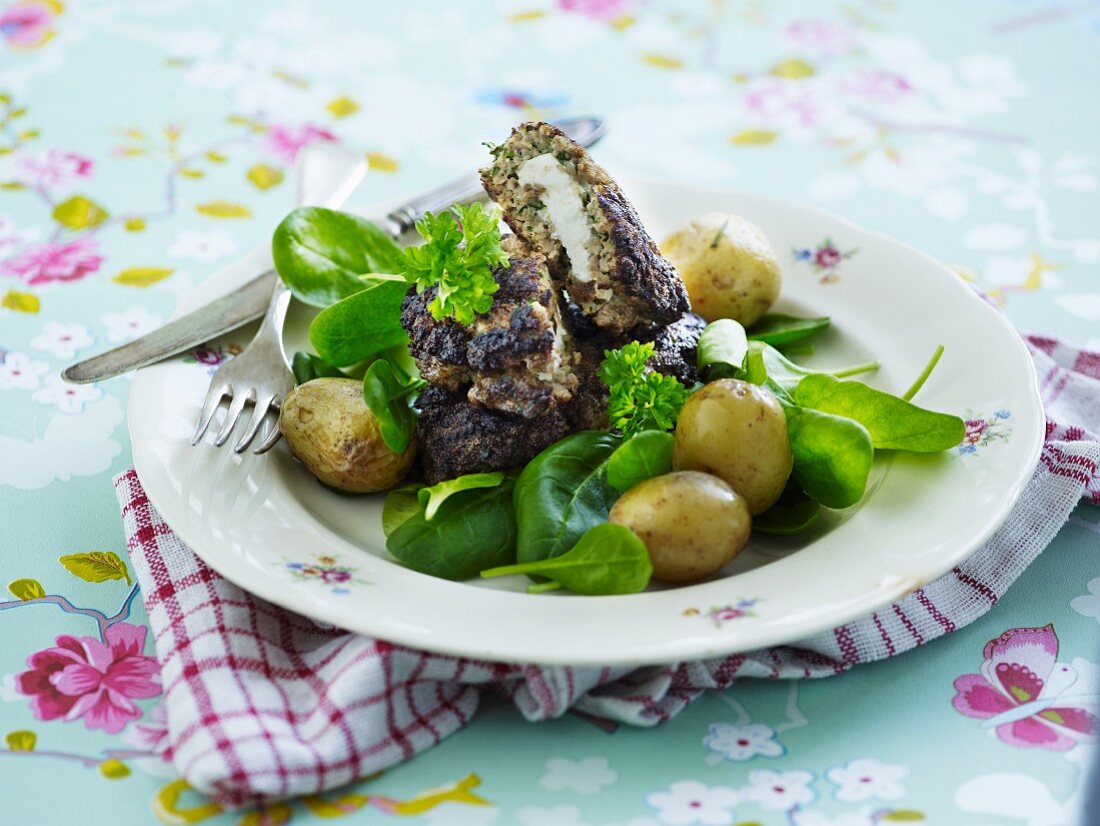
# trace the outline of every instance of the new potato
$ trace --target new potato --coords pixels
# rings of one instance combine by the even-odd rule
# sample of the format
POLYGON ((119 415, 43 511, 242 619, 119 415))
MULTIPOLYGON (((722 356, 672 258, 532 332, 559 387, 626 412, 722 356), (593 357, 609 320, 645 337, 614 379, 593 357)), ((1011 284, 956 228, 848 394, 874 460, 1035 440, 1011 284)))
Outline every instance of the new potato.
POLYGON ((697 580, 716 572, 733 559, 746 546, 751 530, 751 517, 745 501, 727 483, 712 475, 691 471, 681 471, 650 478, 634 486, 617 501, 610 511, 609 522, 629 527, 645 543, 653 568, 653 577, 666 582, 687 582, 697 580))
POLYGON ((773 395, 757 385, 733 379, 721 379, 707 384, 689 398, 681 411, 676 430, 673 452, 673 467, 677 470, 695 470, 713 474, 724 480, 745 499, 752 514, 762 513, 778 500, 792 471, 793 461, 784 411, 773 395))
POLYGON ((708 321, 730 317, 748 328, 772 306, 780 291, 780 271, 776 256, 763 232, 755 225, 737 215, 715 212, 701 215, 667 238, 661 246, 662 253, 677 268, 688 292, 693 310, 708 321))
POLYGON ((324 484, 349 492, 375 492, 389 489, 399 483, 409 471, 415 455, 415 437, 403 453, 395 453, 385 445, 376 420, 364 401, 362 383, 353 379, 333 378, 318 378, 300 385, 287 394, 282 406, 279 425, 291 452, 324 484))

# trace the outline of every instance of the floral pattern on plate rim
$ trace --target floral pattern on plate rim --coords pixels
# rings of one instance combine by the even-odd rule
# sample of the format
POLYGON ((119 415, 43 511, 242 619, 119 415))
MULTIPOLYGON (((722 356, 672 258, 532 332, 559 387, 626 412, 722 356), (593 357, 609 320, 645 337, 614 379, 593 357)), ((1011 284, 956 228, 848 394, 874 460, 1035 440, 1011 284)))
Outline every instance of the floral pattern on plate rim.
POLYGON ((683 611, 683 617, 704 617, 712 621, 716 628, 721 628, 725 622, 751 617, 756 617, 757 615, 753 608, 760 600, 759 598, 739 598, 736 602, 723 606, 712 606, 706 613, 695 607, 690 607, 683 611))
POLYGON ((792 249, 792 257, 795 262, 808 262, 814 272, 820 274, 820 283, 825 284, 835 283, 840 277, 837 270, 842 262, 858 254, 858 247, 843 251, 828 236, 814 248, 806 247, 792 249))
POLYGON ((969 410, 965 422, 966 432, 962 442, 956 448, 959 455, 977 454, 979 448, 985 448, 996 442, 1006 442, 1012 434, 1012 428, 1005 424, 1012 416, 1011 410, 1001 409, 996 411, 989 417, 975 417, 969 410))
POLYGON ((339 564, 336 558, 326 555, 317 555, 314 562, 291 561, 285 562, 285 567, 295 578, 319 582, 326 586, 330 586, 331 594, 343 596, 351 593, 350 585, 355 584, 365 585, 370 583, 355 576, 357 568, 339 564))

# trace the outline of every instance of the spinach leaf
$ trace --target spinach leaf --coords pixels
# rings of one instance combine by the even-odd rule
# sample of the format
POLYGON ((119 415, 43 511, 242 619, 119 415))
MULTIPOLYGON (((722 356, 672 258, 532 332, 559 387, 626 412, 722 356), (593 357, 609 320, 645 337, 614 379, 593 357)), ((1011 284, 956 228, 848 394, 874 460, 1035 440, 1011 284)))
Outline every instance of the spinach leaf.
POLYGON ((293 355, 291 368, 297 384, 303 384, 315 378, 322 377, 345 377, 342 372, 326 362, 318 356, 299 351, 293 355))
POLYGON ((707 380, 733 377, 742 367, 748 351, 748 343, 745 331, 741 324, 731 319, 719 319, 707 325, 700 336, 697 347, 697 367, 707 380))
MULTIPOLYGON (((488 568, 515 562, 516 522, 513 507, 513 481, 507 477, 500 486, 463 491, 447 498, 440 506, 430 522, 426 519, 424 506, 418 504, 418 509, 394 527, 387 538, 386 548, 397 559, 412 570, 450 580, 467 579, 488 568)), ((408 502, 396 501, 392 510, 395 521, 399 513, 407 512, 408 502)))
POLYGON ((766 314, 757 321, 748 332, 748 339, 761 341, 773 346, 788 345, 810 337, 827 328, 830 323, 830 317, 801 318, 785 314, 766 314))
POLYGON ((607 481, 607 465, 611 455, 622 442, 622 438, 602 431, 582 431, 565 438, 541 452, 522 471, 515 484, 515 507, 518 526, 517 555, 519 562, 533 562, 560 556, 572 547, 589 528, 606 521, 609 511, 619 494, 607 481))
POLYGON ((764 347, 757 342, 752 342, 749 346, 744 362, 743 368, 735 373, 735 377, 756 385, 765 385, 768 380, 768 373, 764 358, 764 347))
POLYGON ((466 490, 497 487, 505 480, 505 474, 502 470, 490 473, 478 473, 468 474, 452 479, 442 481, 430 487, 423 487, 418 490, 419 505, 424 508, 424 516, 426 521, 430 522, 435 516, 439 508, 450 496, 466 490))
POLYGON ((339 301, 321 312, 311 323, 308 335, 313 346, 324 360, 338 367, 345 367, 366 359, 386 349, 408 341, 400 322, 400 311, 408 286, 399 276, 392 279, 377 280, 365 289, 339 301))
POLYGON ((927 410, 904 400, 856 381, 842 382, 831 376, 821 374, 805 377, 798 385, 794 394, 795 402, 800 406, 853 419, 863 425, 870 434, 875 448, 927 453, 939 452, 959 444, 965 436, 965 424, 959 417, 927 410))
POLYGON ((397 453, 403 453, 411 440, 415 427, 415 416, 409 404, 410 397, 426 384, 417 376, 409 376, 387 359, 381 358, 371 364, 363 377, 364 399, 379 425, 380 434, 387 447, 397 453))
POLYGON ((774 347, 762 342, 758 343, 750 343, 750 352, 757 347, 761 350, 769 379, 789 392, 793 392, 795 388, 804 377, 823 373, 840 378, 877 370, 879 366, 878 362, 868 362, 827 371, 808 368, 794 363, 774 347))
POLYGON ((675 437, 670 433, 650 430, 641 432, 620 445, 612 454, 607 465, 607 481, 612 487, 621 492, 625 492, 634 485, 649 478, 667 473, 672 470, 672 454, 675 437))
POLYGON ((370 222, 351 214, 318 207, 302 207, 293 211, 280 223, 273 236, 272 251, 276 270, 297 299, 314 306, 327 307, 364 289, 365 285, 360 276, 366 273, 395 273, 401 248, 383 230, 370 222))
POLYGON ((929 377, 945 351, 944 345, 939 345, 926 365, 922 372, 908 389, 901 397, 904 401, 909 401, 917 394, 929 377))
POLYGON ((806 531, 815 524, 820 514, 820 505, 804 493, 795 482, 789 481, 779 499, 772 507, 753 518, 752 526, 754 530, 769 534, 780 535, 792 535, 806 531))
MULTIPOLYGON (((622 525, 603 523, 594 526, 585 532, 573 548, 556 558, 484 570, 480 575, 487 578, 516 574, 539 575, 578 594, 587 595, 614 595, 638 593, 648 585, 653 569, 645 544, 634 532, 622 525)), ((549 590, 545 585, 537 584, 528 589, 534 592, 549 590)))
POLYGON ((418 512, 420 508, 418 493, 424 486, 420 483, 411 483, 391 490, 388 494, 384 503, 382 514, 382 520, 383 533, 387 538, 398 527, 418 512))
POLYGON ((793 477, 810 498, 827 507, 841 509, 855 504, 863 497, 873 460, 874 450, 871 436, 862 425, 848 418, 784 403, 792 452, 794 457, 793 477))

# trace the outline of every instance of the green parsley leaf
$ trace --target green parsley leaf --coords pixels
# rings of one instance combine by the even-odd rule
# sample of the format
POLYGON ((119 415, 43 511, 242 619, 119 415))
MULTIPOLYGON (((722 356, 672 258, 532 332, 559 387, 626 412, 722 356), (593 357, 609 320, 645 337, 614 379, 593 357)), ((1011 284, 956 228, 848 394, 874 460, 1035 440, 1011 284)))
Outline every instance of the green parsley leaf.
POLYGON ((464 325, 472 323, 475 316, 489 311, 499 286, 492 275, 491 268, 507 266, 509 259, 500 244, 499 209, 494 207, 487 211, 478 203, 453 206, 451 211, 439 214, 427 213, 415 226, 425 241, 421 246, 404 249, 399 264, 401 273, 410 284, 415 284, 418 293, 434 287, 438 293, 428 306, 436 321, 451 316, 464 325))
POLYGON ((647 367, 647 362, 654 352, 654 344, 634 341, 617 350, 608 350, 599 371, 600 378, 609 388, 608 412, 612 427, 629 437, 643 430, 652 429, 667 431, 674 427, 680 411, 689 396, 688 391, 676 378, 658 373, 647 367))

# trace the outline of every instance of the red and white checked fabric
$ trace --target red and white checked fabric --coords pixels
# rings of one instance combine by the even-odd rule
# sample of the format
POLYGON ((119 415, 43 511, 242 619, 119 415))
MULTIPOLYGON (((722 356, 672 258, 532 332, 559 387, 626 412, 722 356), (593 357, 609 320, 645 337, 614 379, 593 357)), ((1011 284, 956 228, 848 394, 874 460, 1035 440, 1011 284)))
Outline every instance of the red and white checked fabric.
POLYGON ((724 688, 743 676, 779 679, 832 676, 857 664, 895 655, 962 627, 985 613, 1052 539, 1082 498, 1100 505, 1100 354, 1077 351, 1049 338, 1030 338, 1048 421, 1041 462, 1008 520, 971 558, 936 581, 871 616, 792 645, 717 659, 638 669, 517 666, 459 659, 405 648, 336 629, 328 629, 248 594, 209 569, 176 537, 151 506, 133 470, 115 479, 132 560, 140 583, 162 669, 172 756, 179 771, 192 786, 230 807, 323 791, 399 763, 456 731, 474 715, 483 689, 504 694, 530 721, 556 717, 571 709, 615 721, 647 727, 671 718, 707 689, 724 688))

